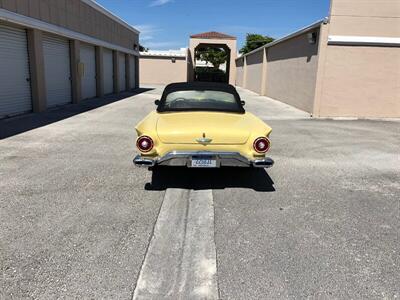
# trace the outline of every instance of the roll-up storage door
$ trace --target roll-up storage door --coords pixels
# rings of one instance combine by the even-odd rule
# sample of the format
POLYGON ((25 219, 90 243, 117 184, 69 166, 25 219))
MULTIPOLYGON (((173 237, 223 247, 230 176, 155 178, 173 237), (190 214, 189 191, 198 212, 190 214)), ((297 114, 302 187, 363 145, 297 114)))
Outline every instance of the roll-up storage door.
POLYGON ((119 63, 119 91, 125 91, 126 89, 126 77, 125 58, 125 54, 121 53, 120 52, 118 61, 119 63))
POLYGON ((91 98, 96 97, 96 66, 95 47, 87 44, 82 43, 80 49, 80 61, 83 65, 83 73, 81 78, 82 90, 82 99, 87 99, 91 98))
POLYGON ((113 83, 113 54, 112 50, 106 49, 104 49, 103 53, 103 57, 104 77, 104 94, 112 94, 114 90, 113 83))
POLYGON ((43 34, 43 48, 44 60, 45 78, 47 97, 47 106, 50 107, 66 104, 71 102, 71 81, 70 64, 69 41, 65 39, 47 34, 43 34))
POLYGON ((32 103, 31 94, 29 64, 27 45, 27 39, 25 30, 7 26, 0 24, 0 118, 30 111, 32 110, 32 103))
POLYGON ((130 88, 133 89, 135 88, 135 73, 136 75, 135 66, 135 57, 130 55, 129 57, 130 63, 130 88))

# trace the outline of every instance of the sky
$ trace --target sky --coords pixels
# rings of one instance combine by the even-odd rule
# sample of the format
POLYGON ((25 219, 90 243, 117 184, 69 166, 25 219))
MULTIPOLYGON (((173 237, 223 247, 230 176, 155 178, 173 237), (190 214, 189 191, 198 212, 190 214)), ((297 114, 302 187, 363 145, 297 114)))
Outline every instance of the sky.
POLYGON ((209 31, 217 31, 232 35, 237 37, 239 49, 243 45, 247 33, 256 33, 270 36, 276 38, 280 38, 327 16, 329 11, 329 0, 95 0, 100 4, 140 31, 140 44, 153 50, 164 50, 188 47, 189 35, 209 31))

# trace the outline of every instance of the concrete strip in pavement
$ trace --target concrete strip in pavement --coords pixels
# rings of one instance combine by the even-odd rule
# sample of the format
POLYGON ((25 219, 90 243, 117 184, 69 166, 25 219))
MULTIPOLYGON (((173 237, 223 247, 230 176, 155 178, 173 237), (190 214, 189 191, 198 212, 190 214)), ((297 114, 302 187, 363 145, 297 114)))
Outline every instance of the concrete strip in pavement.
POLYGON ((134 294, 133 299, 218 299, 218 294, 216 260, 216 253, 214 237, 214 212, 212 190, 193 191, 178 189, 168 189, 165 195, 163 203, 155 226, 154 231, 139 277, 134 294))

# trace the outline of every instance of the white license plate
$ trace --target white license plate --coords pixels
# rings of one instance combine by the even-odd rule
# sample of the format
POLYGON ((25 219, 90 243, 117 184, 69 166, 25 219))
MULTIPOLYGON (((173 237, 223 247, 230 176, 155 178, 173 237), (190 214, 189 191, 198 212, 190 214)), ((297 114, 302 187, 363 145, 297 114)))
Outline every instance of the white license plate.
POLYGON ((193 157, 191 161, 191 167, 198 168, 216 168, 217 166, 216 160, 211 158, 199 158, 193 157))

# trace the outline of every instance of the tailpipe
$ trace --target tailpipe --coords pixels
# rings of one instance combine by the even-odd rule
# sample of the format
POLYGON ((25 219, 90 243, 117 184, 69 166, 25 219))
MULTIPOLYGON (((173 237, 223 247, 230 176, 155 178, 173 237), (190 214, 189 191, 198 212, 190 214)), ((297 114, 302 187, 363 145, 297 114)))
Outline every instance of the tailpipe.
POLYGON ((133 162, 136 166, 141 167, 153 167, 155 165, 155 161, 151 159, 147 158, 144 158, 140 156, 142 155, 137 155, 133 160, 133 162))
POLYGON ((253 161, 252 163, 253 167, 262 168, 269 168, 273 166, 274 165, 274 161, 270 158, 266 157, 266 158, 253 161))

